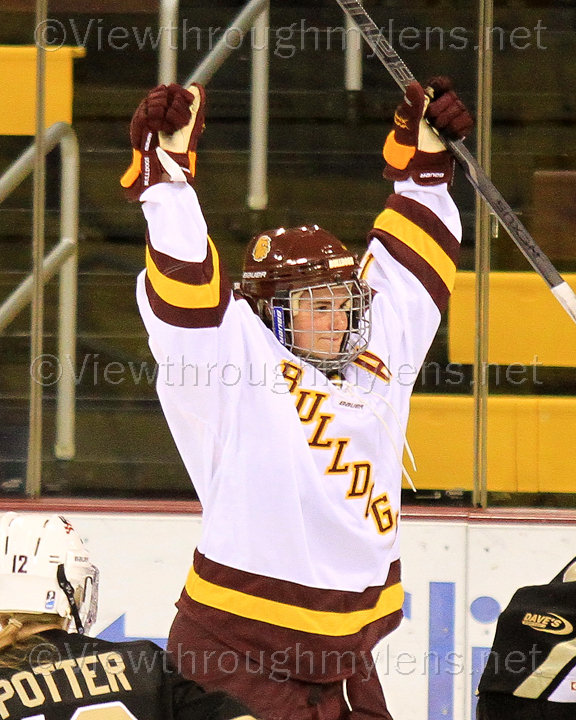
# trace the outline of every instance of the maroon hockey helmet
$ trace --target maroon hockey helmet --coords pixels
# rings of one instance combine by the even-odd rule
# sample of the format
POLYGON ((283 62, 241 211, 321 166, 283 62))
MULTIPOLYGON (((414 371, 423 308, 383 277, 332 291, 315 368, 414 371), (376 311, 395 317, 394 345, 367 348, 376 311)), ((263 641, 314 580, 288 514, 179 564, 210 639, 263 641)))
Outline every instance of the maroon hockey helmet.
MULTIPOLYGON (((358 277, 359 264, 356 257, 334 236, 316 225, 294 228, 279 228, 256 235, 249 243, 245 254, 241 288, 241 292, 251 303, 254 309, 283 345, 309 362, 326 372, 342 369, 367 347, 370 334, 369 315, 371 292, 367 284, 358 277), (329 305, 320 312, 331 312, 333 332, 337 332, 334 328, 334 319, 338 304, 345 298, 348 326, 337 352, 324 353, 309 347, 300 347, 293 332, 294 320, 301 306, 302 299, 308 297, 311 304, 320 292, 329 305)), ((314 314, 312 310, 312 333, 314 333, 314 314)))

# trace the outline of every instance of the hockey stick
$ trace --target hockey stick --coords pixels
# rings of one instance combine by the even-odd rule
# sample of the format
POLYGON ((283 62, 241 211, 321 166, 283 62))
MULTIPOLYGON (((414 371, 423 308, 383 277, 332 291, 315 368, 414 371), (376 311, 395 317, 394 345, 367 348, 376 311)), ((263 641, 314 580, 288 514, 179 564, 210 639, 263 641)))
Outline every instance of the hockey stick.
MULTIPOLYGON (((501 223, 533 268, 544 280, 554 295, 575 323, 576 321, 576 295, 570 286, 566 283, 548 258, 534 240, 461 140, 455 141, 442 138, 464 171, 468 179, 478 193, 497 216, 501 223)), ((406 89, 415 79, 410 70, 382 34, 365 10, 359 0, 336 0, 348 17, 353 20, 371 48, 402 90, 406 89)))

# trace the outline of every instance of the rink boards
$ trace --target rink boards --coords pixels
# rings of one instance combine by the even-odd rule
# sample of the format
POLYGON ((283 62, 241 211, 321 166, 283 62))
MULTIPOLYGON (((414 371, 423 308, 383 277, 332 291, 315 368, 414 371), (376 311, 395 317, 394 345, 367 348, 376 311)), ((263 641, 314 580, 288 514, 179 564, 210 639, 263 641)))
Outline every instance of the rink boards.
MULTIPOLYGON (((407 509, 404 514, 402 549, 405 618, 397 631, 375 649, 376 664, 393 714, 404 720, 472 720, 474 705, 474 692, 494 633, 496 618, 519 586, 548 583, 576 554, 576 513, 569 511, 478 511, 407 509)), ((92 633, 107 639, 150 638, 164 645, 175 610, 174 603, 179 597, 202 526, 199 508, 188 503, 73 502, 42 501, 39 505, 14 500, 1 509, 56 511, 70 519, 85 540, 101 573, 99 617, 92 633)))

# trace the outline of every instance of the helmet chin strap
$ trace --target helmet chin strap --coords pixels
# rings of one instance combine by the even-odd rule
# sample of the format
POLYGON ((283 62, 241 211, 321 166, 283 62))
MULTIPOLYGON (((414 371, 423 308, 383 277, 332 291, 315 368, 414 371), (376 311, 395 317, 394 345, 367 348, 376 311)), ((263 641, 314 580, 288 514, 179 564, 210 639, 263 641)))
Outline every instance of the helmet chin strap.
POLYGON ((75 622, 78 634, 84 634, 84 628, 80 618, 79 610, 74 597, 74 591, 72 585, 66 577, 63 563, 59 564, 57 570, 57 578, 58 584, 65 594, 68 600, 73 618, 75 622))

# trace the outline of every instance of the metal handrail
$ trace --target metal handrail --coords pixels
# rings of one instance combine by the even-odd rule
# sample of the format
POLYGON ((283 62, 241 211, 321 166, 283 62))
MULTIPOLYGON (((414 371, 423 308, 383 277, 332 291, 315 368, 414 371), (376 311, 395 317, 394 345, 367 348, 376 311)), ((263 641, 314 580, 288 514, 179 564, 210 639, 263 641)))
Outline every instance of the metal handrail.
MULTIPOLYGON (((195 82, 206 85, 234 50, 227 40, 230 29, 236 29, 242 36, 252 27, 252 68, 251 91, 250 152, 249 184, 246 203, 251 210, 264 210, 268 203, 267 181, 268 117, 269 48, 268 43, 270 0, 250 0, 235 18, 214 47, 184 82, 183 87, 195 82)), ((178 43, 173 44, 173 28, 177 34, 178 16, 178 0, 160 0, 160 27, 170 32, 161 32, 158 77, 160 83, 176 82, 178 43)), ((362 87, 362 47, 360 35, 352 22, 346 17, 345 88, 349 91, 360 91, 362 87), (353 34, 357 35, 356 41, 347 39, 353 34)))
POLYGON ((176 82, 178 53, 178 30, 179 0, 160 0, 159 11, 159 18, 160 38, 158 62, 158 84, 168 84, 176 82))
POLYGON ((192 82, 196 82, 204 85, 208 83, 215 73, 234 50, 227 42, 228 31, 234 28, 242 33, 246 33, 252 26, 259 15, 269 7, 269 0, 251 0, 240 12, 232 22, 228 29, 221 37, 214 47, 194 71, 187 79, 184 84, 186 86, 192 82))
MULTIPOLYGON (((54 452, 57 459, 73 459, 75 452, 75 382, 76 336, 77 276, 79 158, 78 144, 75 132, 68 123, 58 122, 47 129, 45 135, 45 153, 49 152, 59 144, 61 149, 61 200, 60 241, 44 259, 42 267, 42 279, 44 284, 60 271, 59 298, 58 355, 56 366, 59 376, 57 384, 56 438, 54 452)), ((36 143, 33 143, 0 178, 0 203, 33 171, 36 153, 36 143)), ((33 278, 30 273, 0 306, 0 334, 16 316, 32 300, 33 278)))
POLYGON ((252 34, 251 101, 249 185, 248 189, 247 202, 248 207, 253 210, 263 210, 267 208, 268 202, 268 127, 269 123, 268 100, 269 76, 269 52, 268 43, 269 21, 269 2, 264 7, 257 16, 254 22, 252 34))
POLYGON ((184 87, 194 82, 206 85, 232 52, 234 48, 227 43, 228 32, 233 28, 243 35, 253 26, 252 47, 250 154, 249 186, 247 196, 247 206, 253 210, 264 210, 268 203, 267 179, 268 127, 268 94, 269 60, 268 34, 269 28, 269 0, 251 0, 239 13, 211 51, 189 77, 185 80, 184 87))
POLYGON ((362 55, 363 45, 362 36, 353 20, 346 14, 345 19, 345 90, 351 92, 358 92, 362 90, 363 84, 363 59, 362 55))

